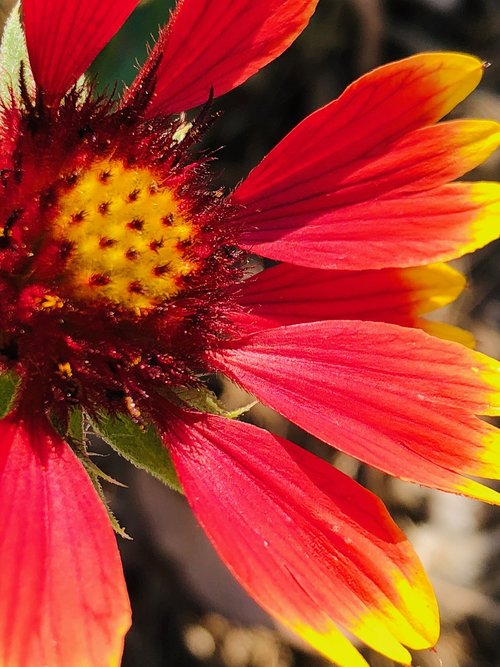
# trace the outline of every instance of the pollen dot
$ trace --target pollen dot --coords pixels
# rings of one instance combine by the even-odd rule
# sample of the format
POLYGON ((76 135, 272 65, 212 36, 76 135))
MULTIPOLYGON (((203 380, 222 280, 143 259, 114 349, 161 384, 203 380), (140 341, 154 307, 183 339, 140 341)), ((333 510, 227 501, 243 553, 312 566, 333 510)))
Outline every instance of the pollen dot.
POLYGON ((89 285, 94 286, 105 286, 109 284, 110 282, 110 277, 104 274, 100 273, 101 274, 93 274, 89 279, 89 285))
POLYGON ((156 276, 162 276, 166 274, 169 270, 169 266, 167 265, 163 265, 159 266, 155 266, 153 270, 153 274, 156 276))
POLYGON ((126 396, 124 400, 125 405, 127 410, 131 416, 135 419, 139 419, 141 416, 141 411, 137 408, 135 403, 131 397, 130 396, 126 396))
POLYGON ((65 179, 65 183, 69 186, 73 186, 77 183, 78 179, 78 174, 77 172, 73 172, 71 173, 66 175, 64 181, 65 179))
POLYGON ((138 251, 134 248, 130 248, 126 251, 125 255, 127 259, 133 261, 137 259, 139 255, 138 251))
POLYGON ((164 243, 163 239, 159 239, 161 240, 154 240, 150 242, 149 247, 153 252, 157 252, 163 247, 164 243))
POLYGON ((142 231, 144 227, 144 221, 139 218, 135 218, 129 222, 127 226, 131 229, 137 231, 142 231))
POLYGON ((98 177, 100 182, 103 183, 107 183, 111 177, 111 175, 112 175, 110 170, 104 170, 100 172, 98 177))
POLYGON ((101 215, 105 215, 109 213, 111 203, 108 201, 103 201, 105 202, 101 202, 98 206, 98 210, 101 215))
POLYGON ((99 246, 102 248, 108 248, 113 247, 117 243, 116 239, 109 238, 105 237, 102 237, 99 241, 99 246))
POLYGON ((68 241, 64 241, 60 244, 59 249, 59 255, 62 260, 66 260, 71 254, 73 249, 73 243, 68 241))
POLYGON ((72 222, 77 224, 83 221, 87 214, 85 210, 82 209, 72 214, 71 219, 72 222))
POLYGON ((132 281, 134 282, 130 282, 128 288, 129 292, 136 294, 142 294, 144 293, 144 289, 142 285, 139 281, 132 281))

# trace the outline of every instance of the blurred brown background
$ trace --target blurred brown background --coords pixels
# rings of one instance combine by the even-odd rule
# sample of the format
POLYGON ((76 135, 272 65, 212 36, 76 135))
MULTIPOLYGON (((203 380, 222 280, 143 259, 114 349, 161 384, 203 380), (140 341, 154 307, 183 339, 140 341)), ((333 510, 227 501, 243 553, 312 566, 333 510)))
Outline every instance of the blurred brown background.
MULTIPOLYGON (((382 63, 420 51, 448 49, 471 52, 492 63, 479 90, 457 110, 459 115, 500 119, 500 0, 322 0, 309 28, 283 56, 251 80, 213 105, 222 114, 206 138, 206 147, 219 148, 215 179, 228 188, 238 182, 285 133, 307 114, 336 96, 353 78, 382 63)), ((219 562, 181 497, 107 452, 98 463, 129 488, 109 488, 113 509, 134 541, 120 541, 134 613, 134 626, 127 638, 123 667, 317 667, 328 664, 276 626, 243 592, 219 562)), ((316 450, 382 496, 417 548, 433 581, 441 604, 444 631, 436 652, 420 652, 413 663, 421 667, 500 667, 500 510, 454 496, 436 493, 389 479, 342 456, 337 456, 262 407, 255 407, 249 418, 316 450)), ((442 316, 474 331, 480 349, 500 357, 500 245, 494 245, 457 265, 472 277, 466 294, 442 316)), ((132 80, 136 60, 143 62, 146 41, 166 19, 172 3, 167 0, 143 2, 118 36, 100 57, 94 67, 100 85, 132 80)), ((470 177, 500 180, 500 153, 470 177)), ((223 395, 229 406, 247 402, 233 387, 223 387, 223 395)), ((390 667, 393 663, 368 652, 373 667, 390 667)))

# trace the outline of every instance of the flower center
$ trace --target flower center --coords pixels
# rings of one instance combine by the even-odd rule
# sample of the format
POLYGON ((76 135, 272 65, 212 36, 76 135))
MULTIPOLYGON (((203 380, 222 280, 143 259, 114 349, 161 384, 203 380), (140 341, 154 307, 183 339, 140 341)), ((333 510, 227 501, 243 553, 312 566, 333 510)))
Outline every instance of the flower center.
POLYGON ((162 185, 160 177, 148 168, 129 166, 118 160, 101 160, 68 178, 69 187, 58 198, 56 215, 51 224, 51 236, 64 250, 67 256, 61 276, 62 295, 84 302, 107 302, 138 315, 176 296, 182 288, 182 278, 197 270, 197 260, 188 252, 197 236, 197 227, 180 211, 180 203, 173 190, 162 185))

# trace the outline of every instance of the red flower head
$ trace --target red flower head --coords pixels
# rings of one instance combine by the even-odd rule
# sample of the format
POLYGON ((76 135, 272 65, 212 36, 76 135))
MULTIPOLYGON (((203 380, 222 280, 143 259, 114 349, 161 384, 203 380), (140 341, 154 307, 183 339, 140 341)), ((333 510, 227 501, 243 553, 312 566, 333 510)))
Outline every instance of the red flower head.
MULTIPOLYGON (((95 485, 96 469, 88 460, 81 426, 83 417, 131 460, 165 479, 171 455, 183 491, 219 553, 239 581, 264 608, 341 667, 366 667, 366 662, 343 634, 344 629, 397 662, 409 663, 408 649, 432 646, 438 635, 436 603, 419 560, 378 499, 340 472, 295 445, 226 414, 206 387, 206 378, 219 371, 322 440, 386 472, 417 483, 498 503, 500 496, 470 477, 499 478, 498 433, 475 415, 498 413, 500 382, 497 363, 452 340, 469 341, 464 332, 425 320, 423 314, 453 299, 463 287, 462 276, 438 262, 466 254, 497 236, 500 184, 451 182, 484 160, 500 143, 499 125, 485 121, 454 121, 435 125, 479 83, 484 65, 473 57, 457 54, 424 54, 382 67, 354 82, 341 97, 302 121, 229 196, 210 187, 209 165, 192 150, 208 122, 206 105, 188 122, 179 114, 235 87, 285 50, 308 22, 317 0, 181 0, 137 77, 118 102, 98 95, 79 77, 136 6, 138 0, 22 0, 21 17, 30 61, 18 56, 1 109, 0 202, 0 356, 3 418, 0 422, 0 663, 5 667, 118 666, 130 611, 112 527, 95 485), (281 263, 248 279, 244 261, 250 250, 281 263)), ((1 51, 4 63, 19 18, 13 13, 1 51)))

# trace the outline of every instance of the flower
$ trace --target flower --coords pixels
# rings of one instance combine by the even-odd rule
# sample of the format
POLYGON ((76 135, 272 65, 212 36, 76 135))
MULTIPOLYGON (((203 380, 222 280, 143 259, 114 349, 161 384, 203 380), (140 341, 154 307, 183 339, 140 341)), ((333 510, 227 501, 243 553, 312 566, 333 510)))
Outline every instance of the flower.
MULTIPOLYGON (((86 453, 81 415, 126 456, 164 479, 171 455, 181 485, 202 526, 237 579, 265 609, 341 667, 360 667, 367 664, 342 629, 401 664, 410 662, 409 650, 433 646, 438 636, 435 598, 418 558, 379 500, 333 467, 291 443, 225 413, 205 384, 205 377, 219 371, 317 437, 375 467, 409 481, 498 503, 500 495, 470 477, 499 478, 498 431, 475 415, 499 414, 499 364, 461 344, 470 341, 462 331, 425 320, 423 314, 454 299, 463 287, 463 278, 441 262, 474 250, 498 235, 494 222, 500 210, 500 184, 451 182, 483 161, 500 143, 500 125, 486 121, 438 122, 479 83, 484 65, 472 56, 449 53, 422 54, 380 68, 354 82, 341 97, 305 119, 228 196, 210 187, 209 161, 191 150, 209 121, 207 101, 235 87, 281 53, 304 28, 315 8, 315 0, 181 0, 132 86, 114 103, 79 78, 137 4, 137 0, 22 0, 22 18, 30 64, 19 55, 1 113, 0 357, 3 374, 0 461, 0 557, 0 662, 6 667, 118 665, 131 614, 111 523, 99 496, 98 472, 86 453), (249 251, 282 262, 249 278, 244 265, 249 251), (206 104, 188 123, 178 112, 206 104)), ((14 14, 7 34, 15 33, 18 20, 14 14)))

